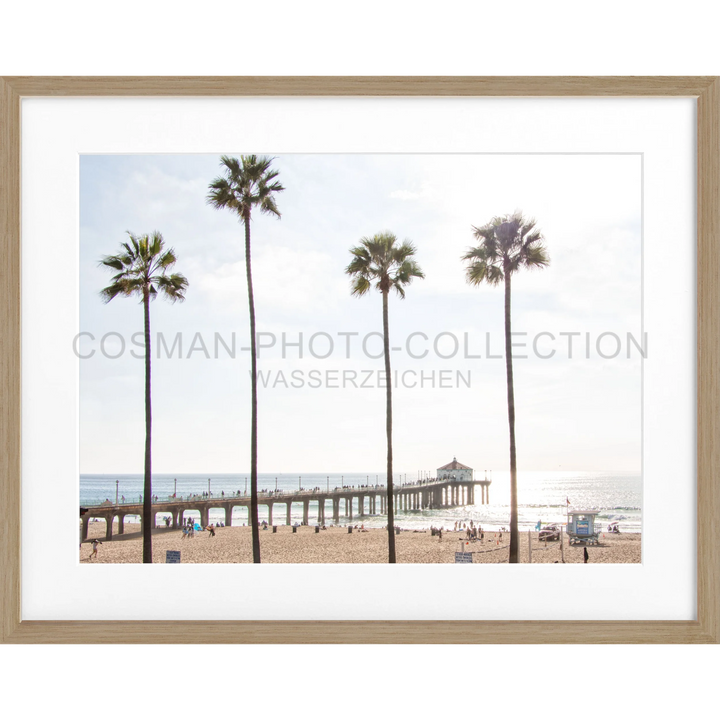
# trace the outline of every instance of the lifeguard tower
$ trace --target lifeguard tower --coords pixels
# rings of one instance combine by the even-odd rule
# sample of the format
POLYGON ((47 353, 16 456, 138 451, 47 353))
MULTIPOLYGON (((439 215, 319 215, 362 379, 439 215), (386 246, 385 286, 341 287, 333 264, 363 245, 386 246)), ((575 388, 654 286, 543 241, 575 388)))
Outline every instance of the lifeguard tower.
POLYGON ((566 531, 569 538, 569 545, 595 545, 599 544, 599 535, 601 528, 595 525, 595 519, 600 511, 570 511, 568 514, 568 522, 566 531))

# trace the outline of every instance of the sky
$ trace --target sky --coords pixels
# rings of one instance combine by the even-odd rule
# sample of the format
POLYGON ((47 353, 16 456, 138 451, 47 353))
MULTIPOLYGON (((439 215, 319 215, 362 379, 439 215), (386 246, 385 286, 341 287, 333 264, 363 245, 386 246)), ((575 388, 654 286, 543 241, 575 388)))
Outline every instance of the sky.
MULTIPOLYGON (((410 284, 405 299, 390 297, 391 362, 398 386, 393 389, 394 462, 398 472, 431 471, 455 458, 477 470, 507 471, 509 459, 503 287, 468 286, 461 257, 473 243, 472 228, 517 209, 538 222, 551 260, 548 268, 512 276, 512 330, 517 333, 514 366, 518 469, 529 470, 640 471, 641 450, 641 359, 629 333, 641 344, 641 164, 640 155, 315 155, 278 155, 272 161, 286 190, 276 196, 281 219, 255 214, 251 224, 253 280, 259 343, 265 346, 259 355, 259 473, 380 471, 385 467, 385 395, 381 341, 382 299, 377 291, 355 299, 345 272, 351 249, 361 238, 388 231, 413 242, 425 277, 410 284)), ((98 264, 102 256, 119 252, 128 230, 138 235, 158 230, 179 258, 174 269, 189 278, 186 302, 173 304, 159 298, 151 306, 153 374, 153 471, 159 473, 248 473, 250 452, 250 367, 249 328, 243 228, 236 215, 207 205, 208 184, 222 172, 219 155, 85 155, 80 158, 80 332, 80 391, 80 473, 142 473, 144 453, 144 366, 141 346, 132 345, 132 334, 143 331, 143 310, 137 299, 118 298, 105 305, 98 295, 112 275, 98 264), (178 333, 183 347, 167 357, 178 333), (235 358, 227 351, 235 336, 235 358)))

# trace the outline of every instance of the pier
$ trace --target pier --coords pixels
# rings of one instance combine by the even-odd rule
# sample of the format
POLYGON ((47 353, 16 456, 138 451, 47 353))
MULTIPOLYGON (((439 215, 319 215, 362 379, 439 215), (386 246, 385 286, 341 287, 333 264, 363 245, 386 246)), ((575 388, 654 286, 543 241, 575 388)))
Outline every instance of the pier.
MULTIPOLYGON (((310 524, 310 504, 313 502, 317 525, 325 525, 327 516, 337 525, 342 519, 348 522, 370 515, 387 515, 387 489, 384 485, 337 487, 331 490, 300 490, 296 492, 268 491, 258 493, 258 505, 267 506, 269 526, 274 524, 274 518, 285 516, 285 524, 290 525, 292 505, 302 504, 302 525, 310 524)), ((490 480, 456 480, 443 478, 423 480, 394 486, 394 514, 469 505, 475 505, 475 485, 481 487, 481 504, 488 504, 490 480)), ((194 495, 185 499, 176 497, 154 499, 152 519, 153 528, 157 527, 157 515, 171 516, 171 527, 175 529, 183 527, 185 511, 199 511, 201 527, 209 525, 209 510, 219 509, 224 511, 224 524, 231 527, 233 508, 247 507, 247 524, 250 525, 250 495, 221 495, 206 496, 194 495)), ((118 534, 124 534, 124 520, 126 516, 139 516, 142 530, 143 503, 139 502, 114 503, 106 501, 98 505, 86 505, 81 508, 82 539, 87 540, 89 521, 94 518, 106 520, 106 540, 112 539, 114 519, 118 518, 118 534)))

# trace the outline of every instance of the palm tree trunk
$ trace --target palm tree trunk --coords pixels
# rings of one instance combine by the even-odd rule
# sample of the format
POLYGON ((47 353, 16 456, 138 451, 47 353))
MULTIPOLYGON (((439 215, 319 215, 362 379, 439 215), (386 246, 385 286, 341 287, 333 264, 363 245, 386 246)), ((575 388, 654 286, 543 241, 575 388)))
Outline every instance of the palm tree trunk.
POLYGON ((246 265, 250 322, 251 348, 251 483, 250 517, 252 532, 253 563, 261 563, 259 534, 258 511, 257 478, 257 373, 255 316, 254 299, 251 266, 250 213, 246 211, 243 216, 245 232, 246 265))
POLYGON ((515 442, 515 414, 511 334, 511 275, 507 263, 504 268, 505 286, 505 343, 509 429, 510 439, 510 536, 509 563, 518 563, 519 540, 518 525, 517 489, 516 447, 515 442))
POLYGON ((383 324, 386 385, 386 424, 387 446, 387 502, 389 563, 396 563, 394 518, 393 495, 393 466, 392 443, 392 386, 390 365, 389 344, 388 291, 383 291, 383 324))
POLYGON ((143 563, 152 563, 152 470, 151 444, 152 428, 151 387, 151 352, 150 331, 149 294, 146 288, 143 299, 144 309, 145 350, 145 419, 146 431, 144 477, 143 506, 143 563))

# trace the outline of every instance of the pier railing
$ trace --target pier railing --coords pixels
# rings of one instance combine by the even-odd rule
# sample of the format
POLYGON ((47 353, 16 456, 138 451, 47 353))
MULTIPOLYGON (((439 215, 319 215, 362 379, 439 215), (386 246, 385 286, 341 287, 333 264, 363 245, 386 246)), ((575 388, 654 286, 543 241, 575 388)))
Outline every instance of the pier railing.
MULTIPOLYGON (((258 494, 258 504, 268 506, 269 523, 273 524, 273 510, 276 505, 285 505, 285 523, 290 525, 293 504, 301 503, 303 507, 303 526, 310 523, 310 505, 314 503, 313 515, 317 516, 317 525, 324 525, 327 516, 339 523, 342 515, 351 522, 356 511, 358 519, 367 515, 388 515, 390 503, 386 484, 326 487, 316 486, 307 490, 300 485, 297 491, 263 489, 258 494), (327 513, 327 501, 332 503, 332 513, 327 513)), ((474 504, 475 485, 480 485, 482 490, 482 502, 489 501, 487 481, 457 481, 450 479, 434 479, 399 484, 393 487, 393 503, 397 513, 474 504)), ((251 498, 245 493, 226 494, 222 490, 218 495, 205 491, 184 496, 173 495, 162 497, 153 494, 151 520, 153 528, 157 527, 158 514, 170 515, 170 521, 175 529, 183 525, 186 511, 200 512, 201 527, 208 526, 210 511, 220 509, 225 513, 225 525, 232 525, 233 512, 236 507, 245 507, 248 513, 248 525, 251 520, 251 498)), ((102 517, 106 522, 106 538, 111 540, 114 516, 118 515, 118 534, 124 534, 124 520, 126 516, 140 515, 142 526, 144 507, 140 493, 137 501, 123 497, 114 504, 109 498, 98 504, 87 504, 80 508, 83 540, 87 538, 88 523, 91 518, 102 517)))
MULTIPOLYGON (((311 500, 336 494, 386 493, 387 489, 385 484, 336 486, 331 489, 319 487, 310 489, 302 488, 295 490, 282 489, 274 490, 265 489, 258 491, 258 500, 287 499, 292 496, 293 501, 311 500)), ((181 502, 205 502, 209 501, 224 502, 250 499, 249 491, 223 494, 222 493, 192 493, 184 495, 153 496, 153 505, 174 504, 181 502)), ((394 494, 400 494, 407 491, 437 487, 453 484, 454 480, 433 478, 432 479, 394 484, 394 494)), ((116 501, 107 499, 98 503, 82 503, 83 507, 90 508, 108 507, 113 506, 117 507, 142 504, 142 496, 138 495, 137 498, 120 498, 116 501)), ((474 484, 484 484, 489 481, 470 481, 474 484)))

